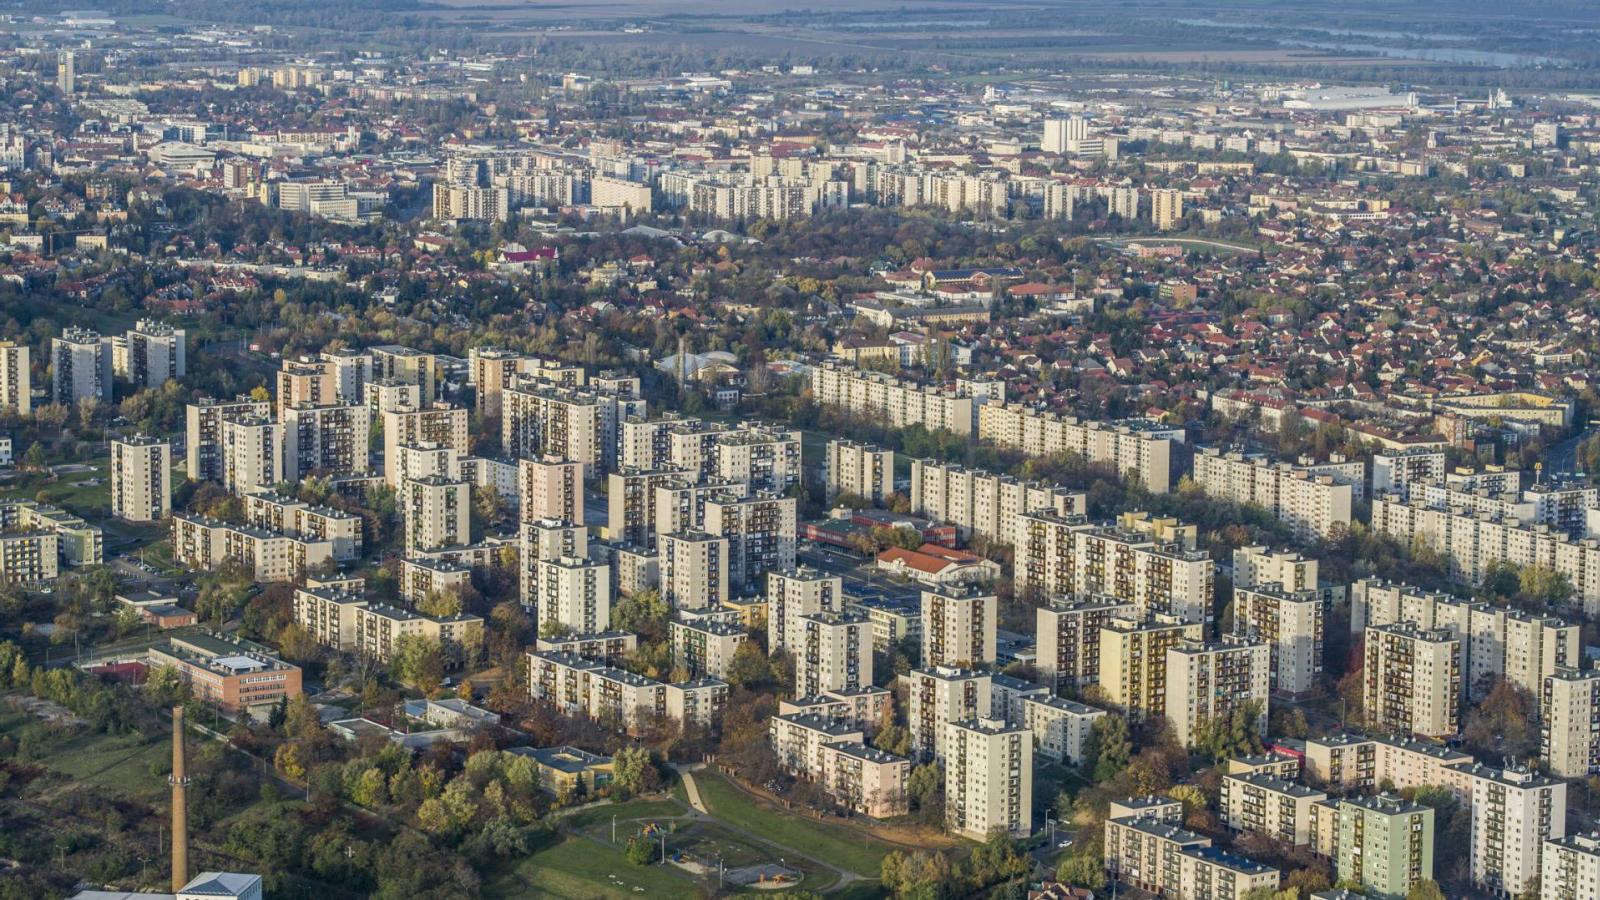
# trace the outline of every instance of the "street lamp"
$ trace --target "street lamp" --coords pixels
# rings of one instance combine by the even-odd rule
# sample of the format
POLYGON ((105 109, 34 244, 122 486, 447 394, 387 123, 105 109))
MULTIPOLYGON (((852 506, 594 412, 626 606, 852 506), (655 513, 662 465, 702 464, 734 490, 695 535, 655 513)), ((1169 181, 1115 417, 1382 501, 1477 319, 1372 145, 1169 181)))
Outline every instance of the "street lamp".
POLYGON ((1058 811, 1056 807, 1051 807, 1046 812, 1045 823, 1047 828, 1048 842, 1051 847, 1055 845, 1054 837, 1056 821, 1053 816, 1058 811))

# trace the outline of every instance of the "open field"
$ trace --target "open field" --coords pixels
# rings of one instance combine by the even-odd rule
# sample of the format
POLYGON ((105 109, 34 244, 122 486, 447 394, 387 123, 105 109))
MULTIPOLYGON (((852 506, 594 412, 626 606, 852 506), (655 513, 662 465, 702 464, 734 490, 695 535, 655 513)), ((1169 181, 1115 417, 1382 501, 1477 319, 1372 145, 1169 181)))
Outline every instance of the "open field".
POLYGON ((696 785, 709 813, 756 836, 830 862, 866 878, 877 878, 882 861, 892 848, 888 845, 865 837, 854 830, 765 807, 730 783, 721 775, 703 770, 695 774, 696 785))

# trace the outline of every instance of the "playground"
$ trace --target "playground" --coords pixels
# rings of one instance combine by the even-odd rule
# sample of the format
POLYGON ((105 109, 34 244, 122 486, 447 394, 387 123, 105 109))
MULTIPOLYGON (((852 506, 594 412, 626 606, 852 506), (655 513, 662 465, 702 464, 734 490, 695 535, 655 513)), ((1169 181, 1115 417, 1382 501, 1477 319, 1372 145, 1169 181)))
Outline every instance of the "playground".
MULTIPOLYGON (((746 839, 731 829, 714 822, 685 817, 637 819, 617 822, 614 843, 619 848, 627 846, 630 840, 650 841, 659 858, 664 851, 666 862, 697 878, 716 879, 722 884, 759 890, 780 890, 795 887, 807 878, 807 863, 785 859, 759 843, 746 839)), ((611 822, 594 822, 586 828, 585 835, 607 843, 613 843, 611 822)), ((814 881, 825 880, 818 874, 814 881)))

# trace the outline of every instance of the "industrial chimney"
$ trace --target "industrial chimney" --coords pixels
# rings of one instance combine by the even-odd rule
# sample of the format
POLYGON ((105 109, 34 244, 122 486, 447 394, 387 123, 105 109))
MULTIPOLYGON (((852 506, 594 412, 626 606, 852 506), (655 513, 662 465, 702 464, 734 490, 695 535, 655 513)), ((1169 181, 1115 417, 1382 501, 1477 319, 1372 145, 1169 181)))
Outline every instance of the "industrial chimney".
POLYGON ((174 893, 180 892, 188 882, 188 863, 186 791, 188 782, 184 748, 185 715, 183 706, 173 706, 173 744, 172 771, 169 777, 172 793, 171 799, 172 829, 172 860, 171 865, 172 889, 174 893))

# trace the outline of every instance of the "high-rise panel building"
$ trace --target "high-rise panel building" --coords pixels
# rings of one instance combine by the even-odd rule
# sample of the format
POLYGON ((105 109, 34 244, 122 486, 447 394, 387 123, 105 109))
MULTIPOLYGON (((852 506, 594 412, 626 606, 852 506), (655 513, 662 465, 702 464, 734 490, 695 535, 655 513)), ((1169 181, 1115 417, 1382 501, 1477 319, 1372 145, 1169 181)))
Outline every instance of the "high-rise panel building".
POLYGON ((110 473, 112 514, 118 518, 133 522, 156 522, 171 514, 171 443, 146 435, 116 438, 111 443, 110 473))

